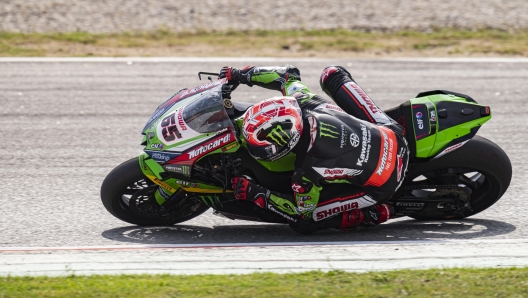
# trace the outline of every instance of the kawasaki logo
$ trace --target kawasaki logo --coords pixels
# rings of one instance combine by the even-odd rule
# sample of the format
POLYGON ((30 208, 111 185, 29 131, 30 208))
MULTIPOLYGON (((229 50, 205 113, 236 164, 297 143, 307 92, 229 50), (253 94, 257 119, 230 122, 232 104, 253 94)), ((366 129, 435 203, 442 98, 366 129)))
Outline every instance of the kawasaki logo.
POLYGON ((320 123, 320 137, 325 137, 336 138, 340 135, 339 132, 337 132, 337 127, 332 125, 321 122, 320 123), (334 130, 332 129, 336 129, 336 130, 334 130))
POLYGON ((290 139, 290 137, 284 130, 281 125, 278 125, 270 131, 268 135, 269 138, 279 146, 282 146, 286 144, 288 139, 290 139))
POLYGON ((209 151, 217 148, 230 142, 231 136, 231 134, 227 134, 223 137, 219 138, 214 141, 207 144, 199 147, 196 149, 189 152, 188 153, 189 159, 192 159, 200 155, 209 151))

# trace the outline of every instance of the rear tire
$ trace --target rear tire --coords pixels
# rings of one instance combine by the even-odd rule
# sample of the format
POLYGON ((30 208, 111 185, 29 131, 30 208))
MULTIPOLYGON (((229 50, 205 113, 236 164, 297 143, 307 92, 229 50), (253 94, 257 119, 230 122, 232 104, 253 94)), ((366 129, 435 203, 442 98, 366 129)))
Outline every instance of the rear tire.
POLYGON ((134 213, 129 207, 127 203, 127 196, 131 196, 135 193, 155 184, 142 173, 137 156, 125 162, 113 169, 107 176, 103 182, 100 193, 102 202, 104 206, 112 215, 121 220, 129 223, 142 226, 163 225, 170 225, 183 222, 191 219, 205 212, 209 207, 203 203, 195 210, 185 216, 173 218, 172 216, 170 221, 164 220, 160 215, 160 218, 142 217, 134 213))
MULTIPOLYGON (((507 155, 499 146, 487 139, 479 136, 476 136, 458 149, 439 158, 428 162, 412 164, 406 178, 408 182, 404 183, 408 186, 420 184, 429 185, 440 185, 438 184, 464 186, 471 191, 470 204, 472 211, 463 211, 463 216, 453 217, 459 219, 474 215, 488 208, 498 201, 507 189, 510 183, 512 175, 512 170, 511 163, 507 155), (416 180, 426 178, 426 180, 418 181, 416 180)), ((421 220, 435 220, 449 218, 446 216, 420 216, 420 214, 410 217, 421 220)))

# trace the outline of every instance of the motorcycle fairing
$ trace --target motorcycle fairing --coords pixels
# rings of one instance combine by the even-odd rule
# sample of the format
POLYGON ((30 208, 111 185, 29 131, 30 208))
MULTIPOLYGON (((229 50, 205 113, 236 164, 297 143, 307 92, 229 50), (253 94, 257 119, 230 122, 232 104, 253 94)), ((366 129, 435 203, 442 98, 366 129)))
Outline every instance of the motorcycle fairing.
POLYGON ((161 187, 154 195, 160 205, 180 188, 190 192, 209 194, 224 192, 223 188, 203 183, 194 182, 190 179, 194 163, 209 154, 228 153, 236 152, 240 146, 235 136, 235 130, 223 105, 223 100, 221 94, 222 86, 227 80, 221 80, 181 92, 161 105, 154 114, 158 119, 149 119, 148 126, 144 131, 145 136, 144 141, 145 148, 139 159, 141 168, 146 177, 161 187))
POLYGON ((415 157, 422 158, 426 158, 433 157, 440 153, 448 153, 444 151, 451 147, 451 151, 457 149, 474 136, 480 127, 491 118, 491 112, 488 106, 480 105, 471 98, 462 94, 454 93, 450 94, 450 91, 439 90, 418 94, 426 96, 411 99, 408 104, 408 108, 410 111, 410 117, 405 117, 412 119, 412 133, 406 133, 410 144, 412 142, 416 149, 415 157))

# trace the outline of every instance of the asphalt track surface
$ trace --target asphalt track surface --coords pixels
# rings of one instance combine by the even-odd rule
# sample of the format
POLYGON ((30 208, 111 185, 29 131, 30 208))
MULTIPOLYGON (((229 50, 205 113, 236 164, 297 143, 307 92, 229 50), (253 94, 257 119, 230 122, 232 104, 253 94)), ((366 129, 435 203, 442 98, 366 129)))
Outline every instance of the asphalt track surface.
MULTIPOLYGON (((23 251, 34 248, 28 255, 44 256, 42 248, 70 247, 94 251, 112 245, 113 250, 141 248, 142 252, 170 247, 194 254, 195 259, 207 262, 212 254, 222 259, 222 247, 255 245, 259 249, 275 250, 277 255, 293 255, 300 260, 312 255, 314 250, 331 252, 333 247, 354 247, 356 252, 374 250, 375 254, 388 256, 398 247, 420 246, 429 251, 432 259, 473 245, 477 255, 479 247, 488 246, 489 254, 511 252, 513 246, 519 254, 509 255, 509 266, 528 263, 527 193, 528 189, 527 119, 528 111, 528 59, 428 59, 350 60, 243 58, 129 59, 0 59, 0 273, 15 272, 14 255, 26 258, 23 251), (137 227, 120 221, 109 214, 100 203, 99 190, 104 178, 116 165, 141 153, 141 129, 157 105, 179 89, 202 84, 196 76, 198 71, 217 72, 224 64, 239 67, 247 65, 280 65, 293 63, 300 68, 303 80, 315 92, 322 93, 317 81, 324 66, 335 64, 346 66, 358 82, 383 109, 395 106, 424 90, 445 89, 470 95, 480 103, 491 106, 494 118, 481 128, 479 135, 491 139, 507 152, 513 165, 513 179, 509 189, 499 202, 486 211, 465 220, 420 221, 401 219, 373 228, 350 233, 328 230, 309 236, 301 236, 282 225, 234 221, 212 215, 210 211, 190 221, 171 227, 137 227)), ((242 86, 232 94, 235 101, 255 102, 280 94, 263 88, 242 86)), ((255 256, 253 246, 237 250, 237 258, 262 257, 265 253, 255 256)), ((313 269, 325 268, 315 264, 313 269)), ((411 249, 410 256, 417 253, 411 249)))

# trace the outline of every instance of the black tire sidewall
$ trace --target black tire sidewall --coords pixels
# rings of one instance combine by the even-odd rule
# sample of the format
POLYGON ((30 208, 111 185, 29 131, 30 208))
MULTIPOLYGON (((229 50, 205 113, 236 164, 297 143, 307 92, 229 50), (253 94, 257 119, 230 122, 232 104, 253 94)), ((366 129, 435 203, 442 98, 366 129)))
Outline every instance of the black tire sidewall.
POLYGON ((145 218, 135 215, 122 201, 122 194, 125 189, 133 183, 144 178, 147 183, 152 183, 143 173, 140 167, 138 157, 135 157, 123 163, 112 170, 105 179, 101 187, 101 199, 104 206, 112 215, 121 220, 129 223, 142 226, 165 225, 170 225, 188 220, 201 214, 209 208, 207 205, 203 204, 195 211, 190 215, 175 219, 171 223, 164 222, 160 219, 153 219, 145 218))
MULTIPOLYGON (((473 211, 464 213, 465 217, 474 215, 488 208, 498 201, 507 189, 510 183, 512 175, 512 169, 510 160, 504 151, 494 143, 485 138, 479 136, 475 136, 460 148, 441 157, 427 162, 411 164, 406 179, 413 179, 421 174, 447 168, 466 168, 473 169, 483 174, 491 183, 493 188, 491 193, 486 197, 482 199, 475 205, 472 204, 473 211)), ((413 218, 423 219, 419 216, 413 218)))

